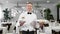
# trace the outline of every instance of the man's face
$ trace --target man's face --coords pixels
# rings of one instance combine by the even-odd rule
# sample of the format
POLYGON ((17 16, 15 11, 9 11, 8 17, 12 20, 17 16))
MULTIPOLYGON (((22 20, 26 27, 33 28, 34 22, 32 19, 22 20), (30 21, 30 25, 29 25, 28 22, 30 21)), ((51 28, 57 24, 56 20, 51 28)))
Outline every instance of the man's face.
POLYGON ((27 4, 26 8, 28 12, 32 10, 32 4, 27 4))

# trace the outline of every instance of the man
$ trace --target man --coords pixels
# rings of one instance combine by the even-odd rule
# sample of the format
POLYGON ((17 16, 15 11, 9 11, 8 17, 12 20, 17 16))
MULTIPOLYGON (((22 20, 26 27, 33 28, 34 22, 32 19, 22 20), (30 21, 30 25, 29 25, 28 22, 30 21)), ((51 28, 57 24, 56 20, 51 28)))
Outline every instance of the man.
POLYGON ((20 34, 19 33, 19 29, 22 31, 22 34, 34 34, 36 22, 35 22, 37 19, 36 13, 35 15, 32 11, 32 3, 30 2, 28 2, 26 6, 26 12, 23 12, 19 17, 18 23, 16 25, 16 33, 20 34), (18 30, 18 25, 20 27, 18 30))

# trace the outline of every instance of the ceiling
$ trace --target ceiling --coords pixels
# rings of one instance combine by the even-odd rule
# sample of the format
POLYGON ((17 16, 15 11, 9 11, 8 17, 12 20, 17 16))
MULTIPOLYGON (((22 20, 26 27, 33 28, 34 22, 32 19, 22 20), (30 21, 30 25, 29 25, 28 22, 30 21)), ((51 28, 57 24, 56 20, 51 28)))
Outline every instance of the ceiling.
POLYGON ((60 2, 60 0, 0 0, 0 4, 9 3, 17 4, 15 3, 20 2, 18 3, 23 4, 27 2, 38 3, 36 2, 44 4, 45 3, 56 3, 60 2))

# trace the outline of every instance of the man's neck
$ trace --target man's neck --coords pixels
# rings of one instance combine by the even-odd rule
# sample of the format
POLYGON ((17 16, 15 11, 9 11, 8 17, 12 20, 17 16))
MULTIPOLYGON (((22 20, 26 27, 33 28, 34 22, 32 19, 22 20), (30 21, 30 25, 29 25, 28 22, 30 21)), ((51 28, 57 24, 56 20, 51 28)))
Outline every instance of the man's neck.
POLYGON ((33 12, 29 12, 27 13, 31 13, 33 12))
POLYGON ((30 13, 32 13, 32 10, 26 10, 30 13))
POLYGON ((28 11, 26 12, 32 13, 32 11, 28 11))

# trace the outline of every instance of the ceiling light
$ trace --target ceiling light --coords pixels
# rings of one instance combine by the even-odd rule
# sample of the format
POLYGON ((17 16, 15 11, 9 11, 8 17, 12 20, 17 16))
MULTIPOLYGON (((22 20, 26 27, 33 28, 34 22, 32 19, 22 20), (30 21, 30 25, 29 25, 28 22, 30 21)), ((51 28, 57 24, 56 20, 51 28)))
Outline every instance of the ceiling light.
POLYGON ((47 0, 47 3, 51 3, 49 2, 51 1, 47 0))
POLYGON ((44 11, 46 8, 43 8, 44 11))
POLYGON ((7 4, 9 1, 6 1, 7 4))
POLYGON ((21 8, 25 9, 27 8, 23 7, 21 8))

